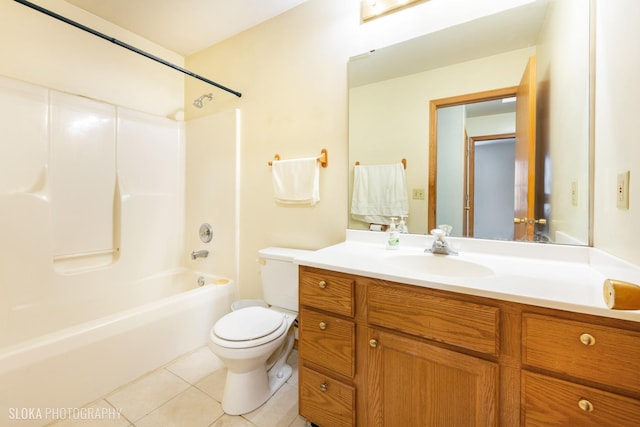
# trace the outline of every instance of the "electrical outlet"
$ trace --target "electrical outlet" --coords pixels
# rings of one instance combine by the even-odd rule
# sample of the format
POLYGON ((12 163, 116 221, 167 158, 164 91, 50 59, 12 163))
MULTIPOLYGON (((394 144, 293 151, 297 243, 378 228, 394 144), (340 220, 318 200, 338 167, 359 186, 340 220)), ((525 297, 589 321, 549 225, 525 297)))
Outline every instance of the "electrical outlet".
POLYGON ((616 195, 617 197, 616 204, 617 208, 622 209, 629 209, 629 186, 630 172, 626 170, 626 172, 618 174, 617 179, 617 191, 616 195))
POLYGON ((412 198, 415 200, 424 200, 425 198, 425 192, 424 188, 414 188, 412 192, 412 198))
POLYGON ((578 205, 578 182, 576 181, 572 181, 571 184, 571 203, 574 207, 578 205))

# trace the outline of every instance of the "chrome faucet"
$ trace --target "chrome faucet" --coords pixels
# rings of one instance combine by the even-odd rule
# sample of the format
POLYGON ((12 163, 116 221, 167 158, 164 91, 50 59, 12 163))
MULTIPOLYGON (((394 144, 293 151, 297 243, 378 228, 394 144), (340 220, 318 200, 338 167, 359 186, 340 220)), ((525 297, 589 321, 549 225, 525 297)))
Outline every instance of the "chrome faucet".
POLYGON ((197 251, 192 251, 191 254, 191 259, 194 260, 198 258, 205 258, 208 256, 209 252, 208 250, 201 250, 197 251))
POLYGON ((450 247, 448 243, 445 239, 448 234, 445 230, 438 228, 440 229, 433 229, 431 232, 435 239, 434 240, 431 248, 425 249, 425 252, 429 252, 434 254, 451 255, 458 255, 458 253, 450 247))

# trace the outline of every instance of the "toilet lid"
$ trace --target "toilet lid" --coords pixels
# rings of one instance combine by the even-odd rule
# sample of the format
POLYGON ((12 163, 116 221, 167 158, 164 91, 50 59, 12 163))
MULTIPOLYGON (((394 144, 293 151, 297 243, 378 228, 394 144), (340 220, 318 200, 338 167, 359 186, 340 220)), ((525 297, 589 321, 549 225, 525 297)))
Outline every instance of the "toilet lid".
MULTIPOLYGON (((241 342, 252 341, 257 340, 261 343, 270 341, 276 337, 269 337, 273 334, 277 336, 282 334, 282 327, 286 328, 286 320, 284 314, 259 306, 251 306, 228 313, 216 322, 213 329, 214 334, 219 338, 226 341, 241 342)), ((252 345, 259 345, 259 343, 253 342, 252 345)))

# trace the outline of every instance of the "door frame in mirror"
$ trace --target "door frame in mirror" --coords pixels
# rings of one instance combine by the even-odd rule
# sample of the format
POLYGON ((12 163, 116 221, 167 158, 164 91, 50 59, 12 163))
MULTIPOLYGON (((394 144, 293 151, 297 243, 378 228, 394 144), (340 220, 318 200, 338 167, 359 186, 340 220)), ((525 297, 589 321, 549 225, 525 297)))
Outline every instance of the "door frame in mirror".
POLYGON ((474 216, 475 218, 475 200, 476 188, 475 179, 476 145, 485 141, 502 141, 513 140, 515 146, 516 135, 514 131, 509 133, 472 136, 466 136, 467 143, 465 147, 465 152, 464 183, 467 196, 464 195, 463 205, 464 213, 463 211, 462 237, 475 237, 474 216))
POLYGON ((428 230, 436 228, 436 211, 437 197, 436 193, 437 183, 437 113, 439 108, 455 106, 479 102, 488 101, 516 96, 517 86, 504 88, 454 96, 446 98, 436 99, 430 101, 429 126, 429 159, 428 190, 428 203, 427 218, 428 230))

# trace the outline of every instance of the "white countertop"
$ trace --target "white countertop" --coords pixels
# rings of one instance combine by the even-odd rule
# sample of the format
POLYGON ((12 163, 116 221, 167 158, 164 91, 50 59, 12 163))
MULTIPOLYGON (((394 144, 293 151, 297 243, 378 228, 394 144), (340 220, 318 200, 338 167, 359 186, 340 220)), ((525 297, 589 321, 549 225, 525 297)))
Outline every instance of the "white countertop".
POLYGON ((640 310, 613 310, 608 308, 604 301, 602 289, 604 280, 610 278, 640 284, 640 268, 592 248, 584 247, 481 240, 477 239, 448 238, 449 244, 460 253, 456 255, 433 255, 424 253, 424 248, 430 248, 433 241, 432 236, 414 235, 402 235, 399 250, 389 250, 384 247, 385 233, 347 230, 347 239, 342 243, 318 250, 296 258, 297 264, 408 284, 521 303, 627 320, 640 321, 640 310), (488 268, 487 274, 480 277, 432 274, 397 265, 397 256, 450 258, 453 262, 466 261, 488 268))

